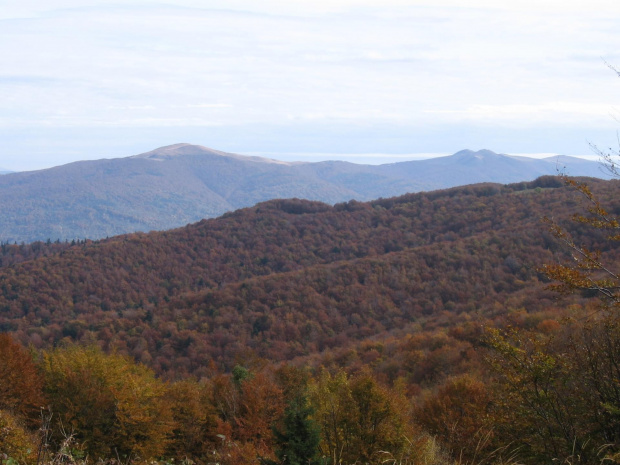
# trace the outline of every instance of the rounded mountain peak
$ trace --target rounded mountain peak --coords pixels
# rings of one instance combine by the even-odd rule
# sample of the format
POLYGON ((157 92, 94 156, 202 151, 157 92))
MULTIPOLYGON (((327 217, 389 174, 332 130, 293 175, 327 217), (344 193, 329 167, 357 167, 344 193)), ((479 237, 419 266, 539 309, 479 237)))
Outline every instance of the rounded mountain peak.
POLYGON ((198 145, 186 143, 180 143, 162 147, 150 151, 129 158, 140 158, 161 161, 170 160, 178 157, 191 156, 212 156, 225 157, 243 161, 287 165, 299 164, 299 162, 288 162, 255 156, 248 156, 225 152, 198 145))
POLYGON ((203 146, 186 143, 179 143, 172 145, 161 147, 151 151, 134 156, 133 158, 143 158, 163 160, 181 156, 194 155, 212 155, 227 156, 232 155, 203 146))
POLYGON ((460 159, 465 159, 476 158, 480 159, 499 156, 499 154, 487 149, 483 149, 476 151, 474 151, 467 149, 456 152, 453 156, 460 159))

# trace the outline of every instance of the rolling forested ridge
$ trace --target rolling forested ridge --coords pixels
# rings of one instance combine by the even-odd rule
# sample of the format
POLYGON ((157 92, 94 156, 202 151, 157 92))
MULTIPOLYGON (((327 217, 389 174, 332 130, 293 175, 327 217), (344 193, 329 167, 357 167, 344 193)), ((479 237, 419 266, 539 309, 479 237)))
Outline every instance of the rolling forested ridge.
POLYGON ((619 181, 586 180, 587 187, 548 175, 531 182, 503 185, 487 183, 371 201, 330 204, 299 199, 273 200, 174 230, 123 235, 99 240, 0 245, 0 368, 0 458, 6 463, 145 461, 236 464, 377 463, 410 464, 591 463, 616 462, 620 454, 620 367, 620 322, 617 316, 617 277, 609 265, 618 261, 616 216, 620 214, 619 181))

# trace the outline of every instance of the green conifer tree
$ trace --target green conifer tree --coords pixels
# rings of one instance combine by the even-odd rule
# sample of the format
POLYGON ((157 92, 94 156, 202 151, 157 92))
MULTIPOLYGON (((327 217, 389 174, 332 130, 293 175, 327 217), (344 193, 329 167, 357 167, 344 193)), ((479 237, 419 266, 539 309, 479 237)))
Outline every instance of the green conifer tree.
MULTIPOLYGON (((305 394, 297 394, 290 402, 284 412, 283 427, 283 432, 274 427, 275 442, 278 447, 275 454, 283 465, 317 465, 325 463, 317 458, 320 439, 320 429, 318 425, 311 417, 315 410, 310 406, 307 398, 305 394)), ((264 462, 270 464, 274 462, 264 462)))

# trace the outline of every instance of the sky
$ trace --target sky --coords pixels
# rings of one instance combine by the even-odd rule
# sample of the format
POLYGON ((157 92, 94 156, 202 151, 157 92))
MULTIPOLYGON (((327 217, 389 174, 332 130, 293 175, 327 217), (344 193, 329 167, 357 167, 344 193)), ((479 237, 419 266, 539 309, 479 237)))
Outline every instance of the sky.
POLYGON ((187 142, 229 152, 264 155, 285 160, 340 159, 364 163, 381 163, 485 148, 499 153, 592 155, 589 144, 616 148, 620 117, 620 77, 606 65, 620 67, 620 2, 603 0, 578 1, 332 0, 179 0, 158 2, 137 0, 0 0, 0 168, 15 170, 39 169, 81 160, 129 156, 176 143, 187 142))

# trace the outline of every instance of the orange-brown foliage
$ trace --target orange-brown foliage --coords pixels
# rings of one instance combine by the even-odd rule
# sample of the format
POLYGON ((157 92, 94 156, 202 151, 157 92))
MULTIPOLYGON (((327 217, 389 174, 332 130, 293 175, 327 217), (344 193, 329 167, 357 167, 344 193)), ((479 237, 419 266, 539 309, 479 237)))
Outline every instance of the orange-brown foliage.
POLYGON ((24 418, 31 427, 36 426, 40 420, 41 410, 47 406, 42 392, 43 381, 33 362, 31 354, 7 334, 0 334, 0 410, 8 410, 24 418))

